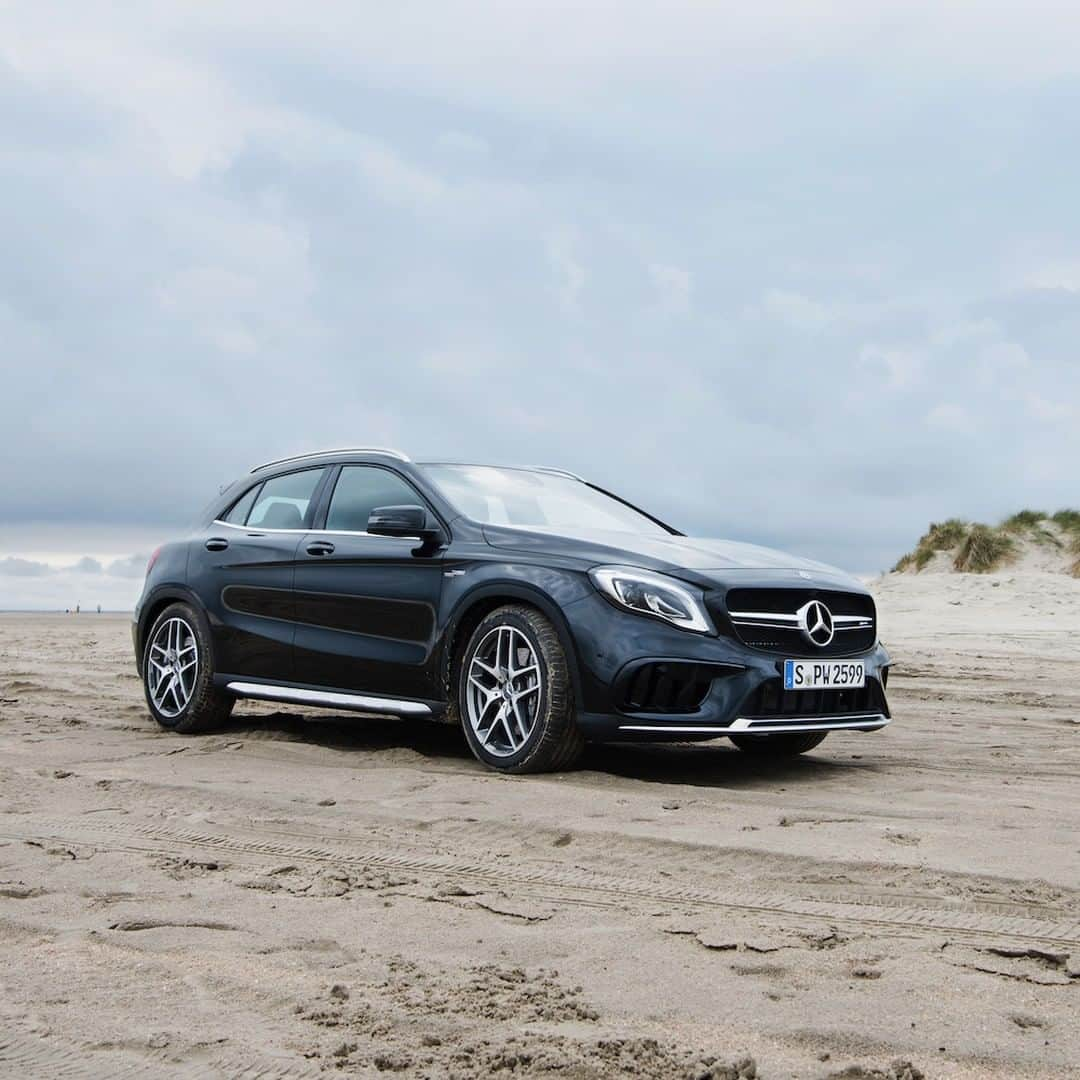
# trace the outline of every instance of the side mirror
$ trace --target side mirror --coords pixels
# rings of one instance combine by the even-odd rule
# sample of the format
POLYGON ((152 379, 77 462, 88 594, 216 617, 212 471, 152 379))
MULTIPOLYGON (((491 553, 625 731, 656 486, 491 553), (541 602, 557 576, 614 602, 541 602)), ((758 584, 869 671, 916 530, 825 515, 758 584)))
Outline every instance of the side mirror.
POLYGON ((424 507, 413 505, 377 507, 370 513, 367 525, 367 532, 374 535, 397 537, 417 538, 428 542, 440 536, 440 529, 424 507))

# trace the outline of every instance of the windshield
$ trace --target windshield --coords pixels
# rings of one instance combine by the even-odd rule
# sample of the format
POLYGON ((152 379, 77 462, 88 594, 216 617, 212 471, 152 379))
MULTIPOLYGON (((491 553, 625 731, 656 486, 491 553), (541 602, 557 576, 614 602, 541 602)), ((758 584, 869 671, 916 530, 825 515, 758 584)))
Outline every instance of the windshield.
POLYGON ((485 524, 517 526, 572 532, 576 530, 604 530, 670 536, 665 528, 642 513, 581 481, 565 476, 526 469, 468 465, 430 464, 420 467, 452 505, 470 518, 485 524))

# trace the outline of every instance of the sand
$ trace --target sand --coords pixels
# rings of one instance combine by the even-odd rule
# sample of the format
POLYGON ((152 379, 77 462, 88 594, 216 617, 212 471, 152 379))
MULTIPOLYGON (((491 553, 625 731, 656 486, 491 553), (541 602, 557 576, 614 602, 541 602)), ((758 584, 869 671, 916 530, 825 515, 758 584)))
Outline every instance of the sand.
POLYGON ((1080 582, 1056 574, 1004 574, 993 577, 893 576, 877 584, 884 637, 898 664, 889 690, 896 722, 882 733, 833 735, 808 758, 771 766, 746 760, 724 742, 676 747, 591 747, 581 771, 549 777, 501 778, 471 760, 459 734, 444 727, 243 705, 226 732, 187 739, 158 731, 145 712, 124 617, 0 615, 0 1076, 304 1077, 326 1075, 634 1077, 1069 1077, 1080 1063, 1080 582))

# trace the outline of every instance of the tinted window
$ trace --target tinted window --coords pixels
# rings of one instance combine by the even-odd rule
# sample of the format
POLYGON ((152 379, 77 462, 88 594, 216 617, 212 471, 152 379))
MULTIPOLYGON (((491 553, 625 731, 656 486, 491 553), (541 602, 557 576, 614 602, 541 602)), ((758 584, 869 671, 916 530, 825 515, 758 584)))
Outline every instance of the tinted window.
POLYGON ((396 474, 386 469, 369 466, 344 466, 341 471, 330 504, 326 526, 327 530, 366 532, 370 512, 377 507, 401 505, 423 505, 423 501, 413 488, 396 474))
POLYGON ((249 513, 261 485, 255 485, 238 500, 227 514, 223 515, 222 520, 233 524, 242 525, 246 522, 249 513))
POLYGON ((300 529, 305 527, 312 497, 325 469, 310 469, 267 480, 262 486, 246 523, 250 527, 273 529, 300 529))

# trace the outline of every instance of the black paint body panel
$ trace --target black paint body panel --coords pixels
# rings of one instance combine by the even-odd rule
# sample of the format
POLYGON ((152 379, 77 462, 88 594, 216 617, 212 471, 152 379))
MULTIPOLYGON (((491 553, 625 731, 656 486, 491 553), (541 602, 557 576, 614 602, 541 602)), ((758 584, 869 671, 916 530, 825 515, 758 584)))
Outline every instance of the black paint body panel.
POLYGON ((301 542, 295 580, 295 619, 294 658, 296 678, 303 683, 410 698, 428 698, 436 695, 432 657, 435 646, 435 629, 442 582, 443 553, 416 556, 417 541, 390 537, 312 532, 301 542), (327 555, 306 555, 306 545, 320 539, 333 544, 334 551, 327 555))
POLYGON ((205 535, 191 541, 187 584, 202 602, 212 629, 217 670, 238 671, 254 677, 286 679, 293 677, 292 650, 294 630, 292 620, 292 592, 298 536, 292 533, 225 530, 212 526, 205 535), (230 541, 225 551, 207 551, 205 540, 224 536, 230 541))

